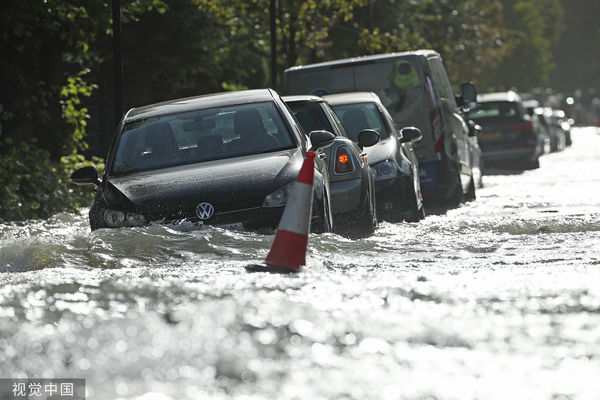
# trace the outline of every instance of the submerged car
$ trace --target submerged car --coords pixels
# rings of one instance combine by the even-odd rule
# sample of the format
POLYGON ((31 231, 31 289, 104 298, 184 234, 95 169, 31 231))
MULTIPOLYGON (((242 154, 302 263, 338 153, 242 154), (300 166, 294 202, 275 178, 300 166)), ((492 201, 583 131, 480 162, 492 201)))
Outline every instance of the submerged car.
POLYGON ((320 150, 328 165, 332 212, 334 220, 335 231, 348 236, 362 236, 371 234, 377 226, 374 173, 373 169, 369 165, 366 158, 367 153, 362 149, 375 145, 379 140, 379 134, 372 130, 367 130, 360 133, 354 142, 349 138, 340 120, 327 102, 320 97, 307 95, 285 96, 282 98, 290 108, 306 132, 317 130, 325 130, 333 133, 336 137, 332 145, 320 150))
POLYGON ((539 168, 539 158, 543 153, 543 137, 534 127, 532 119, 522 104, 520 96, 515 92, 510 91, 478 95, 477 106, 467 113, 467 117, 481 126, 482 130, 478 137, 483 159, 486 166, 494 163, 511 162, 511 167, 521 167, 527 169, 539 168))
POLYGON ((462 118, 459 114, 462 108, 470 108, 476 102, 476 88, 470 83, 466 82, 460 85, 461 91, 460 96, 455 96, 441 55, 434 50, 419 50, 415 51, 363 56, 287 68, 284 73, 285 94, 313 94, 322 95, 349 92, 373 92, 377 94, 398 126, 419 128, 423 138, 413 145, 418 159, 422 193, 429 206, 448 208, 457 206, 464 200, 474 199, 475 190, 474 167, 470 162, 478 158, 471 153, 479 150, 466 135, 462 118))
POLYGON ((366 149, 368 162, 375 171, 375 181, 377 214, 385 219, 393 221, 404 220, 412 222, 418 221, 425 217, 425 212, 420 187, 418 160, 411 145, 423 137, 417 128, 406 128, 398 131, 389 113, 375 93, 371 92, 353 92, 322 96, 330 104, 342 122, 350 138, 355 141, 359 141, 359 136, 363 130, 368 129, 374 130, 380 135, 380 141, 375 145, 366 149))
MULTIPOLYGON (((248 228, 276 228, 307 151, 330 145, 334 138, 332 133, 321 131, 311 132, 307 137, 277 93, 269 89, 214 94, 170 101, 132 109, 122 119, 107 159, 105 173, 101 182, 94 166, 88 166, 74 172, 70 179, 77 184, 96 184, 98 188, 89 216, 91 229, 137 226, 153 223, 175 224, 185 221, 197 224, 228 225, 241 223, 248 228)), ((315 156, 315 176, 313 188, 312 232, 330 231, 331 223, 330 199, 327 165, 315 156)))
POLYGON ((552 119, 556 127, 563 132, 564 137, 565 141, 565 146, 572 146, 571 129, 571 125, 568 118, 566 114, 563 110, 559 109, 552 109, 552 119))

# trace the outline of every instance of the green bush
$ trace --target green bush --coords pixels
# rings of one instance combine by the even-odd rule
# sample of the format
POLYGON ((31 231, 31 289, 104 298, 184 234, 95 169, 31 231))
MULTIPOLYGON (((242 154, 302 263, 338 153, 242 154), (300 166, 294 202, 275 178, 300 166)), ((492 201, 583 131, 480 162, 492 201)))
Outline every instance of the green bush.
MULTIPOLYGON (((86 160, 82 155, 75 154, 62 158, 60 162, 51 161, 49 152, 39 148, 33 144, 24 143, 10 147, 9 151, 0 157, 0 222, 47 218, 59 212, 74 212, 80 207, 90 206, 94 195, 92 188, 88 186, 77 186, 71 183, 69 178, 71 173, 76 169, 93 163, 102 170, 104 165, 102 160, 95 158, 91 161, 86 160)), ((5 149, 9 147, 5 141, 5 149)))

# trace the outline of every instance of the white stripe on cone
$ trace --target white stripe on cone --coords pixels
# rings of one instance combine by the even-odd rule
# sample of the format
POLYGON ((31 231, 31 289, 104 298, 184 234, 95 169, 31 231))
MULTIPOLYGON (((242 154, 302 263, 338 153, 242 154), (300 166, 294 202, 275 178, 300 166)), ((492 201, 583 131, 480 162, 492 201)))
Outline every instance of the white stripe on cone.
POLYGON ((296 181, 294 185, 280 221, 278 229, 301 234, 308 235, 310 228, 311 215, 313 195, 312 185, 310 185, 296 181))

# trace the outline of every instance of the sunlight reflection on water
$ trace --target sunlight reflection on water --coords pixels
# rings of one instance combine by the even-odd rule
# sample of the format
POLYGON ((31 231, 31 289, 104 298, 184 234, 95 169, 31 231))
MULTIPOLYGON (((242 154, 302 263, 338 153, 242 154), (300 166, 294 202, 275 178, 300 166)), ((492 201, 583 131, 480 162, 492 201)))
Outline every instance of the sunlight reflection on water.
POLYGON ((542 157, 540 170, 485 176, 476 201, 413 224, 382 223, 373 237, 356 242, 331 234, 310 236, 307 268, 295 277, 246 273, 243 266, 263 261, 274 237, 269 234, 211 227, 194 230, 157 226, 89 232, 86 210, 79 215, 62 214, 47 220, 15 225, 0 225, 0 371, 2 377, 86 377, 89 399, 271 398, 326 399, 597 399, 600 392, 600 288, 600 182, 597 152, 600 136, 591 130, 575 130, 572 148, 542 157))

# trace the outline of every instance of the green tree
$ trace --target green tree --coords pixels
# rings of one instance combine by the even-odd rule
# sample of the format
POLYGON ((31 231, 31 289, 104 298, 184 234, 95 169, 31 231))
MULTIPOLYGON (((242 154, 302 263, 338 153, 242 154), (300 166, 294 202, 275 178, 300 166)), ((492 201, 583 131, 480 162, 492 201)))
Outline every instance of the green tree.
POLYGON ((496 89, 503 90, 514 88, 520 91, 530 91, 536 88, 544 87, 548 84, 550 73, 554 67, 551 49, 553 41, 559 37, 561 28, 560 21, 562 10, 559 2, 547 0, 508 0, 504 2, 503 16, 507 29, 503 39, 507 52, 502 60, 495 69, 488 71, 487 87, 496 89))
MULTIPOLYGON (((13 139, 10 143, 35 142, 49 151, 52 159, 57 160, 63 155, 85 149, 85 128, 88 115, 82 99, 89 96, 96 85, 88 80, 89 72, 107 55, 100 52, 95 45, 99 36, 110 34, 111 10, 109 0, 90 2, 82 0, 5 0, 0 15, 0 50, 3 55, 3 61, 0 65, 0 85, 3 89, 0 94, 2 137, 13 139)), ((158 8, 165 9, 161 0, 129 0, 123 4, 123 21, 129 21, 149 9, 158 8)), ((0 152, 4 153, 9 150, 10 142, 0 141, 0 152)))

